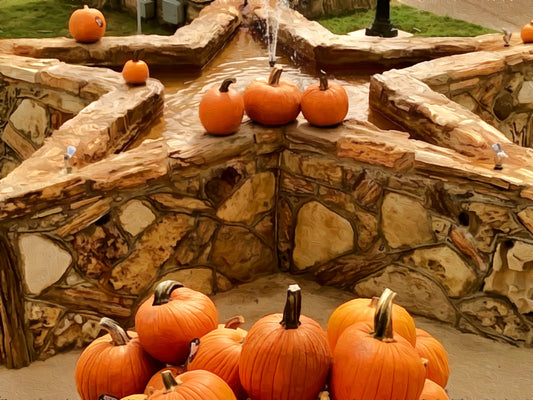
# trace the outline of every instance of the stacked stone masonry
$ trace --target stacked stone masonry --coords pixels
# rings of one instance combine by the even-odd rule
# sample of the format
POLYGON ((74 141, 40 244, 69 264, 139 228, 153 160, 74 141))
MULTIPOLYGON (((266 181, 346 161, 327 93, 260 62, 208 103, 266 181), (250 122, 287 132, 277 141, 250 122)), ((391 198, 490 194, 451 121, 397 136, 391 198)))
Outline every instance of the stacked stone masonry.
MULTIPOLYGON (((233 136, 209 137, 199 125, 169 137, 146 141, 136 148, 114 154, 124 143, 112 137, 135 137, 135 132, 161 112, 162 87, 154 79, 142 87, 128 87, 115 72, 23 57, 0 62, 2 96, 24 86, 39 91, 90 103, 45 139, 41 145, 0 182, 0 271, 3 285, 0 295, 1 321, 0 362, 14 368, 90 342, 100 333, 96 322, 105 315, 131 327, 136 308, 162 279, 176 279, 207 294, 231 289, 235 285, 278 270, 314 276, 319 283, 348 289, 356 296, 375 296, 386 286, 398 292, 398 301, 412 312, 443 321, 464 330, 519 344, 533 343, 533 266, 533 152, 490 124, 483 111, 499 109, 493 105, 505 90, 517 99, 527 97, 531 46, 515 45, 511 49, 438 59, 403 70, 394 70, 372 77, 369 103, 373 109, 396 120, 402 131, 382 130, 367 121, 349 120, 334 128, 316 129, 301 119, 283 127, 269 128, 246 121, 233 136), (494 170, 494 153, 490 146, 497 140, 509 155, 503 170, 494 170), (68 144, 78 147, 71 174, 66 173, 62 156, 68 144), (461 98, 468 95, 477 106, 464 108, 461 98), (84 82, 72 78, 79 75, 77 68, 84 68, 84 82), (43 83, 43 76, 53 76, 54 85, 43 83), (484 84, 469 88, 467 82, 476 79, 484 84), (119 143, 113 151, 105 151, 110 144, 119 143)), ((10 98, 12 112, 3 112, 2 136, 9 125, 26 141, 37 135, 26 132, 15 111, 26 99, 25 111, 49 121, 56 106, 28 96, 10 98)), ((227 31, 211 41, 226 41, 227 31)), ((526 103, 514 103, 512 114, 526 103)), ((223 7, 226 2, 218 1, 212 6, 223 7)))

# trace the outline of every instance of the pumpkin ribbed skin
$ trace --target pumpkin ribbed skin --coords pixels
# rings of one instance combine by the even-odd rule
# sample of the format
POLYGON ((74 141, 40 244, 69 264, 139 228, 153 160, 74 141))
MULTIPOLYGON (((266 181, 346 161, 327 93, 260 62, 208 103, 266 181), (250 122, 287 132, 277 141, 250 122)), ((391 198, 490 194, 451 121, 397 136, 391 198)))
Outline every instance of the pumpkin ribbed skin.
POLYGON ((245 90, 243 96, 246 114, 254 121, 264 125, 282 125, 294 121, 300 112, 301 93, 297 86, 290 82, 285 80, 280 80, 280 75, 283 70, 280 66, 275 66, 268 81, 262 80, 256 80, 249 84, 245 90))
POLYGON ((149 70, 148 66, 145 61, 136 59, 132 59, 127 61, 123 66, 122 75, 126 83, 134 85, 140 85, 146 83, 149 76, 149 70))
POLYGON ((331 126, 341 123, 347 114, 349 106, 348 97, 345 89, 339 84, 335 82, 328 81, 324 71, 320 71, 320 81, 311 85, 304 91, 301 101, 301 111, 307 121, 316 126, 321 127, 331 126))
MULTIPOLYGON (((358 322, 365 322, 372 323, 376 309, 377 298, 358 298, 347 301, 336 308, 329 318, 327 326, 327 332, 330 348, 334 351, 338 338, 347 327, 358 322)), ((414 347, 416 343, 416 331, 415 322, 406 309, 393 303, 392 315, 394 331, 409 341, 414 347)))
POLYGON ((176 281, 164 281, 157 286, 154 294, 140 305, 135 317, 135 324, 139 339, 145 350, 154 357, 159 360, 172 365, 182 365, 188 357, 190 343, 194 338, 198 338, 217 328, 218 320, 218 314, 214 303, 203 293, 184 287, 176 281))
POLYGON ((200 344, 193 360, 187 365, 188 371, 200 369, 212 372, 224 380, 232 389, 238 399, 246 399, 247 396, 241 384, 239 374, 239 362, 243 343, 248 332, 239 328, 236 329, 220 327, 200 337, 200 344))
POLYGON ((86 4, 84 8, 75 10, 71 15, 69 19, 69 32, 76 41, 84 43, 93 43, 97 41, 105 34, 106 26, 106 22, 103 14, 97 9, 88 7, 86 4))
POLYGON ((533 41, 533 21, 530 21, 522 27, 521 32, 521 38, 524 43, 532 43, 533 41))
POLYGON ((446 392, 441 386, 429 379, 426 379, 424 385, 423 390, 418 400, 449 400, 449 397, 446 392))
POLYGON ((270 314, 256 321, 249 331, 242 348, 239 366, 239 372, 242 385, 250 397, 255 400, 315 400, 326 381, 331 363, 331 356, 325 333, 319 324, 312 319, 300 314, 296 305, 298 317, 294 318, 295 313, 288 311, 289 297, 283 314, 270 314), (286 322, 288 314, 292 315, 291 321, 299 320, 299 325, 286 322))
POLYGON ((442 344, 435 338, 427 332, 419 328, 416 328, 417 339, 415 348, 421 357, 428 360, 426 368, 427 373, 426 377, 438 384, 442 387, 446 387, 450 373, 448 362, 447 352, 442 344))
POLYGON ((116 339, 115 333, 104 335, 94 340, 82 353, 77 362, 75 370, 75 380, 78 392, 82 400, 94 400, 103 394, 111 395, 118 398, 137 393, 141 393, 149 379, 162 365, 146 353, 142 347, 136 333, 132 331, 124 332, 114 321, 104 318, 100 321, 102 326, 111 326, 105 324, 115 324, 113 329, 120 329, 121 339, 116 339))
POLYGON ((219 86, 212 87, 206 91, 199 105, 199 117, 202 124, 208 133, 215 135, 227 135, 235 132, 241 124, 244 113, 244 102, 242 94, 228 85, 237 81, 232 78, 228 78, 219 86))
POLYGON ((422 361, 415 349, 409 342, 399 335, 393 335, 391 312, 392 292, 386 290, 377 311, 374 326, 367 322, 356 323, 346 328, 339 338, 334 351, 330 382, 332 395, 335 400, 409 400, 418 399, 423 389, 425 378, 425 369, 422 361))
POLYGON ((149 396, 149 400, 237 400, 230 387, 218 376, 208 371, 202 370, 196 370, 194 371, 188 371, 176 377, 177 385, 158 391, 149 396))

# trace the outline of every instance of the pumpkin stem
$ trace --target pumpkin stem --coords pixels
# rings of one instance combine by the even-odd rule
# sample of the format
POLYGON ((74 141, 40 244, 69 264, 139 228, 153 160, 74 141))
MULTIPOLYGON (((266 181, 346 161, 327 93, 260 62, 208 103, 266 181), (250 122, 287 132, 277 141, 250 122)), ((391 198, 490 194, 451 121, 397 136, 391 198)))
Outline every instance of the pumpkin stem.
POLYGON ((106 330, 111 336, 113 345, 117 346, 126 345, 131 339, 125 330, 115 321, 107 317, 102 317, 99 323, 101 328, 106 330))
POLYGON ((225 322, 224 328, 232 329, 236 329, 240 327, 240 326, 244 324, 244 317, 240 315, 230 318, 226 323, 225 322))
POLYGON ((140 58, 140 55, 142 50, 140 49, 136 49, 134 52, 133 56, 133 60, 134 62, 138 62, 140 58))
POLYGON ((327 90, 328 88, 328 81, 326 72, 322 70, 320 70, 319 73, 320 87, 319 87, 321 91, 327 90))
POLYGON ((200 339, 199 338, 195 338, 190 342, 189 349, 189 353, 186 361, 184 367, 185 371, 187 371, 188 370, 188 366, 194 359, 196 355, 199 348, 200 343, 200 339))
POLYGON ((177 382, 172 373, 172 371, 168 370, 166 370, 161 372, 162 380, 164 384, 165 388, 167 392, 173 391, 173 389, 180 385, 177 382))
POLYGON ((392 312, 392 301, 397 294, 391 290, 386 288, 379 299, 376 312, 374 316, 374 331, 372 335, 376 339, 387 342, 394 341, 393 335, 392 312))
POLYGON ((222 83, 219 89, 220 92, 228 92, 229 85, 237 82, 235 78, 226 78, 222 83))
POLYGON ((283 73, 283 69, 280 65, 275 65, 272 69, 268 82, 269 85, 274 86, 278 86, 281 75, 282 71, 283 73))
POLYGON ((301 304, 301 290, 297 283, 289 286, 287 293, 287 298, 283 314, 283 318, 280 324, 286 329, 296 329, 300 326, 301 304))
POLYGON ((153 306, 165 304, 171 301, 171 295, 172 291, 185 286, 181 283, 176 281, 171 280, 167 280, 162 282, 157 285, 154 291, 154 297, 153 306))

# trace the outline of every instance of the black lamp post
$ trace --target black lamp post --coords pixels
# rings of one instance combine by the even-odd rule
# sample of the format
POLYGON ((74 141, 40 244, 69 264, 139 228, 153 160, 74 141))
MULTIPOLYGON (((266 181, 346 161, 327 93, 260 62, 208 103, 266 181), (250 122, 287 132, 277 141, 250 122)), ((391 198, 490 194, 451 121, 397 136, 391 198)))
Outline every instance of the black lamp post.
POLYGON ((390 19, 390 0, 378 0, 377 3, 376 10, 375 19, 371 27, 366 29, 366 35, 369 36, 392 37, 396 37, 398 34, 398 30, 391 24, 390 19))

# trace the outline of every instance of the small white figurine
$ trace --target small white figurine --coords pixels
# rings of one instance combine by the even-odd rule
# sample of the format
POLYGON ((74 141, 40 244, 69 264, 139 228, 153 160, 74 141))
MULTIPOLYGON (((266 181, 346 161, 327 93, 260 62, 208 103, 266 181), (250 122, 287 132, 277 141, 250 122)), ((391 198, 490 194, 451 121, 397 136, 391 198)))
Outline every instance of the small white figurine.
POLYGON ((70 164, 70 159, 76 151, 76 147, 74 146, 68 146, 67 149, 67 151, 63 156, 65 164, 66 173, 69 174, 70 174, 72 170, 72 166, 70 164))
POLYGON ((492 149, 496 152, 495 159, 495 164, 494 169, 497 170, 502 170, 503 168, 503 160, 509 156, 502 150, 500 143, 496 143, 492 145, 492 149))

